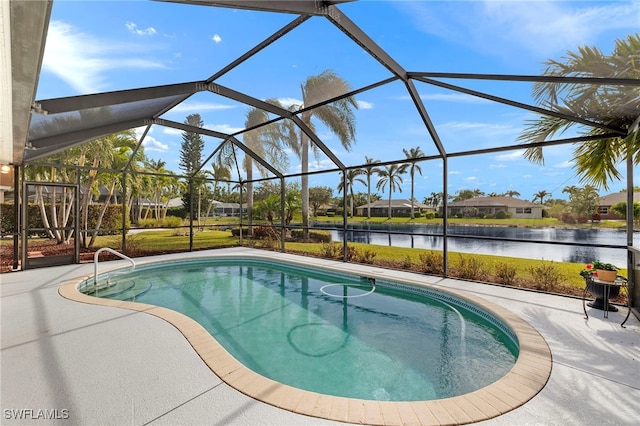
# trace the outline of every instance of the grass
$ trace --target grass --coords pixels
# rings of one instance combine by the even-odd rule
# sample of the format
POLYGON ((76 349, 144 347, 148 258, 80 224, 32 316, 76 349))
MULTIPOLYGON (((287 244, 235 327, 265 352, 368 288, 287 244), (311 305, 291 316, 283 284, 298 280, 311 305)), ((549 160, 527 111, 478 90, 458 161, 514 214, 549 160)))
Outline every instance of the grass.
MULTIPOLYGON (((531 268, 540 268, 544 267, 551 268, 556 267, 562 276, 562 285, 576 289, 583 289, 585 284, 579 272, 585 267, 583 263, 556 262, 552 261, 476 254, 465 254, 454 252, 449 252, 448 267, 451 270, 459 269, 464 261, 461 259, 473 259, 483 264, 490 276, 482 277, 474 277, 479 281, 486 281, 490 282, 499 267, 506 264, 515 269, 516 279, 530 281, 534 279, 531 272, 531 268)), ((416 267, 420 262, 421 253, 433 252, 441 256, 441 252, 423 249, 369 245, 364 243, 349 243, 349 245, 364 250, 371 250, 376 253, 375 260, 387 264, 401 265, 406 263, 408 258, 416 267)), ((316 256, 320 255, 322 251, 322 244, 287 242, 284 249, 292 252, 316 256)), ((622 275, 626 275, 626 270, 621 270, 622 275)))

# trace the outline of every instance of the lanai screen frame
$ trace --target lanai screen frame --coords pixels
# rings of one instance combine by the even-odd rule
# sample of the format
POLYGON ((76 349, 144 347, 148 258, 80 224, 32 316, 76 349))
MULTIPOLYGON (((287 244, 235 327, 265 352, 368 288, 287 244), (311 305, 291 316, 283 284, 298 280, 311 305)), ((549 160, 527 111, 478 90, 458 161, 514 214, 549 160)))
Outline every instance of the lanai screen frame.
MULTIPOLYGON (((190 181, 213 157, 223 144, 230 143, 267 169, 281 184, 281 211, 284 211, 284 179, 306 175, 281 173, 239 140, 238 136, 274 122, 286 119, 292 120, 336 167, 322 172, 340 171, 346 181, 346 170, 360 168, 365 165, 347 167, 299 117, 303 112, 398 81, 403 83, 439 154, 418 158, 411 161, 441 160, 443 164, 442 178, 443 186, 443 236, 444 276, 447 277, 447 203, 448 193, 447 188, 448 160, 452 158, 529 148, 579 143, 585 141, 624 136, 637 129, 640 116, 631 129, 611 128, 595 122, 557 112, 444 82, 439 79, 454 79, 520 82, 573 83, 603 85, 640 86, 640 81, 620 78, 557 77, 533 75, 511 75, 407 71, 342 12, 336 5, 344 1, 296 1, 278 2, 244 1, 178 0, 174 2, 295 14, 295 18, 244 54, 204 80, 168 85, 36 101, 31 111, 35 114, 76 114, 80 111, 92 110, 136 103, 142 105, 156 100, 156 108, 149 108, 132 117, 128 114, 124 117, 107 122, 82 123, 79 128, 57 133, 45 133, 34 138, 34 119, 24 155, 24 164, 40 164, 38 160, 45 156, 105 135, 142 126, 147 126, 137 143, 136 152, 140 147, 152 126, 163 126, 221 139, 218 146, 192 175, 170 175, 190 181), (323 17, 340 30, 391 73, 391 77, 296 111, 292 112, 216 83, 218 79, 314 16, 323 17), (414 83, 420 82, 543 115, 561 118, 588 126, 606 129, 607 134, 553 140, 527 144, 516 144, 484 149, 447 152, 414 83), (228 134, 191 126, 160 118, 164 113, 201 91, 209 91, 249 106, 262 109, 278 118, 255 127, 228 134)), ((629 158, 627 166, 627 243, 629 277, 633 281, 633 187, 633 162, 629 158)), ((343 179, 343 231, 347 226, 347 184, 343 179)), ((121 170, 106 170, 124 174, 131 172, 131 162, 121 170)), ((377 166, 406 163, 406 161, 377 162, 377 166)), ((284 251, 284 223, 281 223, 281 250, 284 251)), ((190 249, 193 249, 193 232, 191 232, 190 249)), ((19 182, 16 178, 16 193, 19 193, 19 182)), ((255 183, 266 179, 251 179, 255 183)), ((123 225, 123 244, 126 232, 123 225)))

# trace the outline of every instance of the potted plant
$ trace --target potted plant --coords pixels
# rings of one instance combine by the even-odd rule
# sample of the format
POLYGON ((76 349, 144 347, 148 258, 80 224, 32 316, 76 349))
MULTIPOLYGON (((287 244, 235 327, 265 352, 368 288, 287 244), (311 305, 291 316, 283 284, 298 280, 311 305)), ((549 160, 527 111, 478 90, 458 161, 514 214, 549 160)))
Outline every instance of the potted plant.
POLYGON ((598 261, 592 262, 592 267, 595 271, 594 275, 597 275, 598 279, 603 281, 612 282, 616 279, 619 268, 614 265, 610 263, 606 263, 598 261))
MULTIPOLYGON (((610 299, 619 296, 620 286, 600 284, 592 279, 597 277, 599 281, 613 282, 617 277, 618 268, 611 264, 598 261, 593 261, 585 266, 585 268, 580 273, 586 280, 586 291, 596 297, 594 301, 588 304, 590 307, 603 310, 605 305, 604 300, 606 294, 610 299)), ((609 304, 609 311, 618 311, 613 305, 609 304)))

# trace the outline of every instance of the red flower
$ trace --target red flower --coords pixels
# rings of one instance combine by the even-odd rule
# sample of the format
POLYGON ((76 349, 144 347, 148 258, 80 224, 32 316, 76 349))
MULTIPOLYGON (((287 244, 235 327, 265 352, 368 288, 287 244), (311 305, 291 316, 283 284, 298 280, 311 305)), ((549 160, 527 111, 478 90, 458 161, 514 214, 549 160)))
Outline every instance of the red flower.
POLYGON ((585 268, 587 271, 591 271, 593 269, 593 265, 590 263, 588 264, 586 264, 585 268))

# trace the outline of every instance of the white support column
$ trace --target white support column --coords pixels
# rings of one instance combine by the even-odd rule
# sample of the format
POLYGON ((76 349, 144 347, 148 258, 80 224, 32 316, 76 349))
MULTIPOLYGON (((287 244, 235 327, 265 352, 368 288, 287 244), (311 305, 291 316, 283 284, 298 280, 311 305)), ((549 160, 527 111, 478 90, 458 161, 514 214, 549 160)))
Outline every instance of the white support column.
POLYGON ((13 98, 12 93, 11 31, 10 20, 10 2, 6 1, 0 1, 0 142, 0 165, 6 165, 12 163, 13 159, 13 139, 12 102, 13 98))

